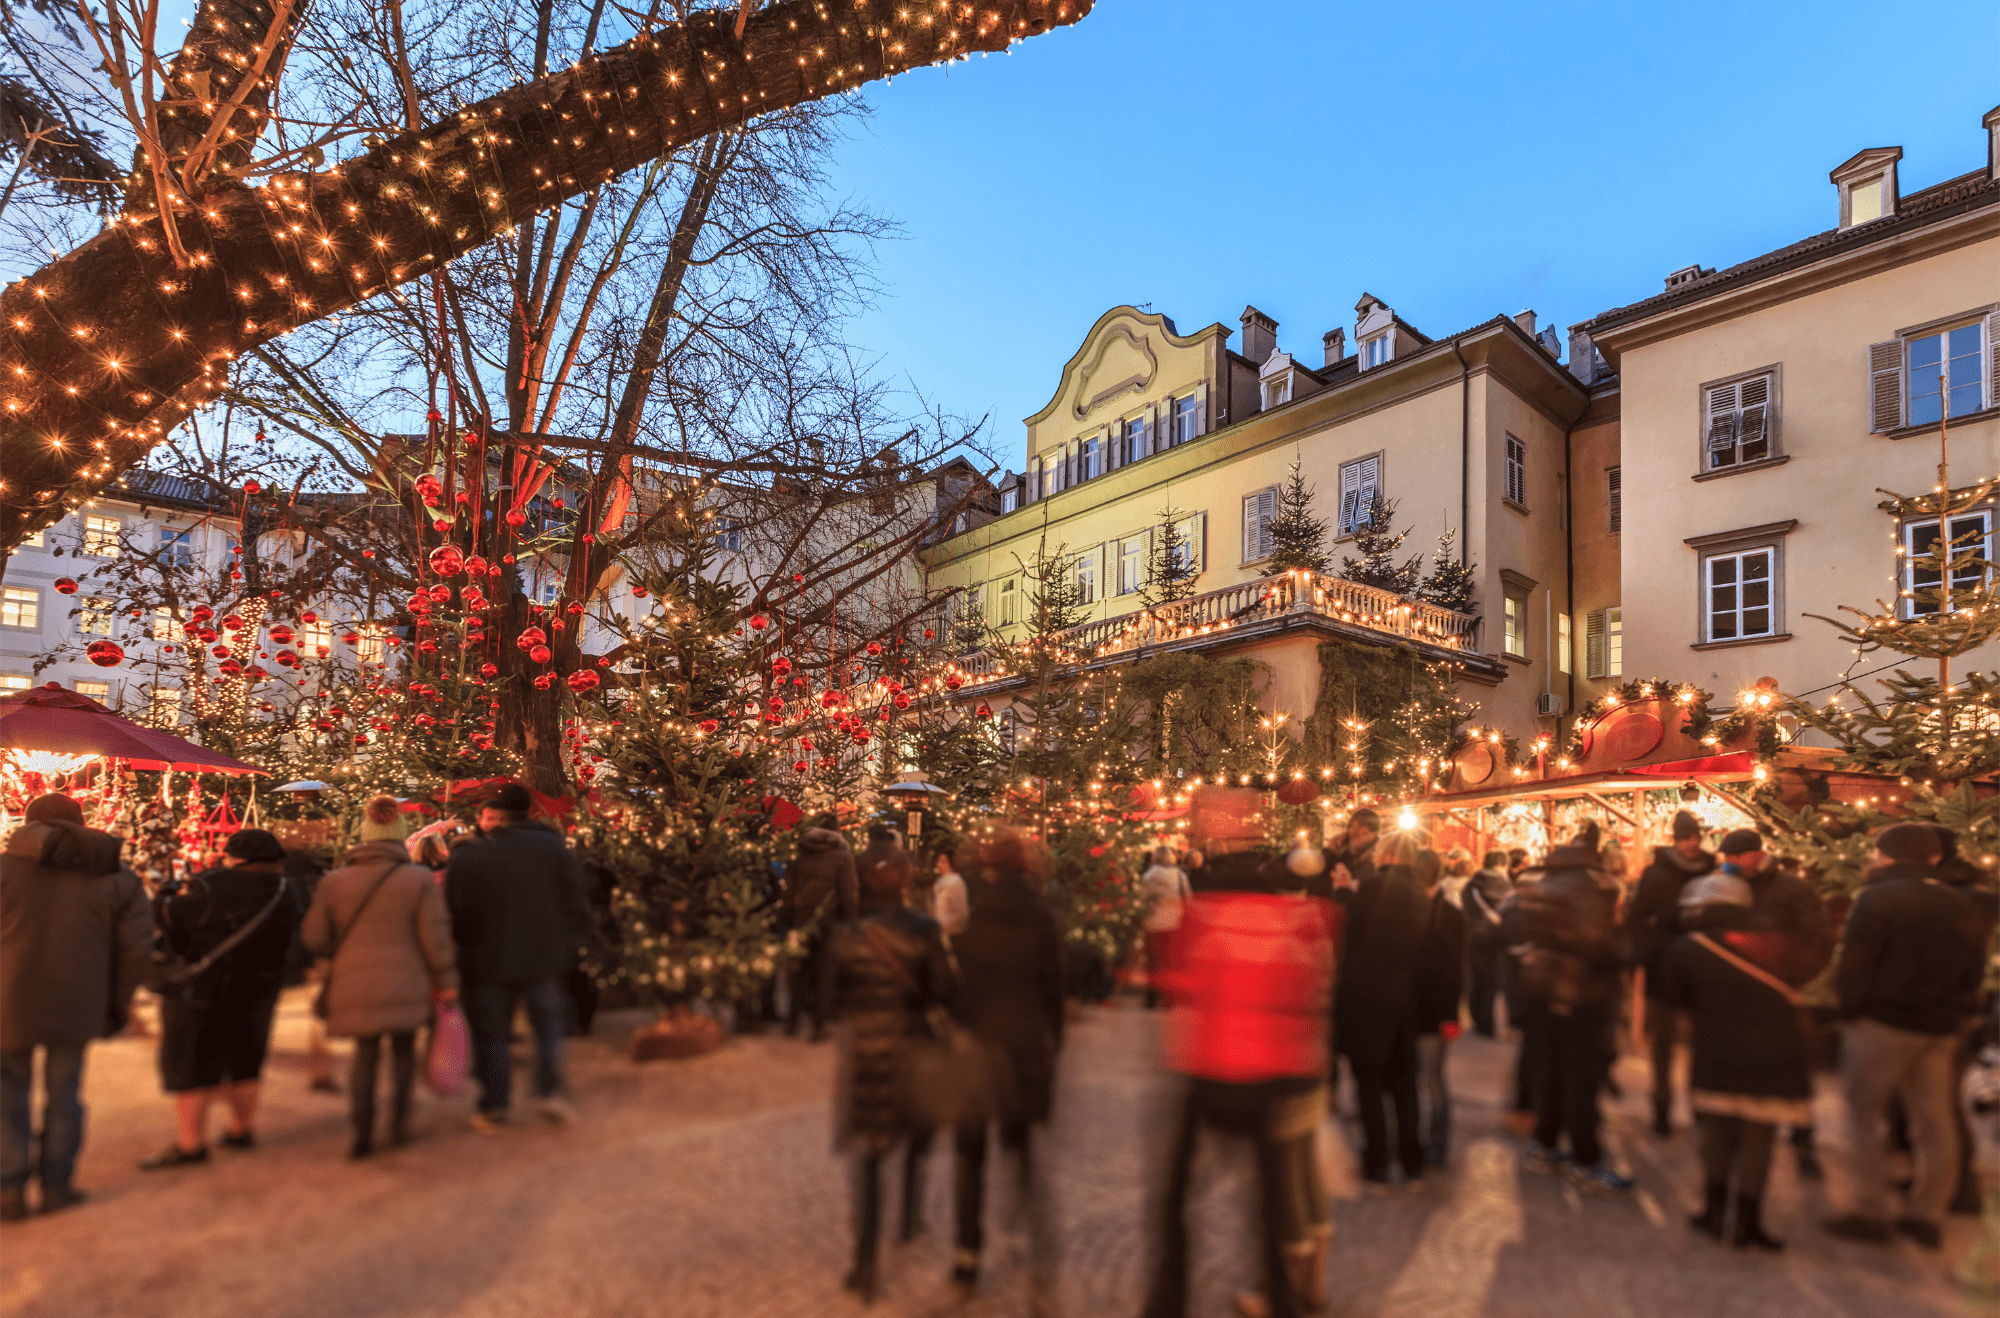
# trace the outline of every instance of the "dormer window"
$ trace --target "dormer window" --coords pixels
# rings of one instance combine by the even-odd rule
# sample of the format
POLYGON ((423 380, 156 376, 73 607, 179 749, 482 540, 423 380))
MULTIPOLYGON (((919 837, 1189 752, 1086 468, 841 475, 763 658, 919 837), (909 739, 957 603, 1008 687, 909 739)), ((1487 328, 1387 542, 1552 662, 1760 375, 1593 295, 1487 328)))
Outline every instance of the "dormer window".
POLYGON ((1829 173, 1829 178, 1837 187, 1839 199, 1839 227, 1843 230, 1897 214, 1898 205, 1896 165, 1902 153, 1900 146, 1864 150, 1829 173))
POLYGON ((1363 341, 1360 345, 1361 368, 1365 370, 1384 364, 1390 359, 1390 335, 1385 333, 1363 341))
POLYGON ((1883 192, 1884 180, 1880 176, 1854 186, 1848 192, 1848 225, 1862 224, 1883 216, 1883 192))
POLYGON ((1288 403, 1292 396, 1292 373, 1288 371, 1266 379, 1262 382, 1263 400, 1263 407, 1269 409, 1288 403))

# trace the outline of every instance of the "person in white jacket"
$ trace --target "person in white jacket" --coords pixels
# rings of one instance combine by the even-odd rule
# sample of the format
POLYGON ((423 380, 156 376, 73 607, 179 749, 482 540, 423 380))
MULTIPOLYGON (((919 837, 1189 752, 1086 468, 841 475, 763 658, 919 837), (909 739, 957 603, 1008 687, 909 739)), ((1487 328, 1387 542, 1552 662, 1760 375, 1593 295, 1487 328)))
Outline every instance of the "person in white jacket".
POLYGON ((1173 939, 1180 927, 1185 903, 1192 895, 1187 873, 1176 861, 1175 853, 1169 847, 1160 847, 1153 852, 1152 863, 1140 879, 1148 898, 1148 910, 1144 920, 1149 972, 1149 979, 1145 1002, 1148 1008, 1156 1007, 1161 999, 1152 979, 1167 967, 1171 959, 1173 939))
POLYGON ((931 891, 931 916, 939 923, 947 940, 964 930, 969 918, 969 903, 966 885, 961 875, 956 872, 952 854, 948 851, 940 851, 935 861, 936 878, 931 891))

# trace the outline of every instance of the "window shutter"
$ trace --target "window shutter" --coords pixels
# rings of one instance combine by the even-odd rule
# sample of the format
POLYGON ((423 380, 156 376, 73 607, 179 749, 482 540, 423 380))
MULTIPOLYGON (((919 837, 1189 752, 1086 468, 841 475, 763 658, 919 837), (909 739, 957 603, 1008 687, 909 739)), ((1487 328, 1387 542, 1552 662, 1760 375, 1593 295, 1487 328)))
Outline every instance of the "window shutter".
POLYGON ((1356 512, 1357 519, 1366 519, 1373 503, 1379 495, 1381 458, 1377 456, 1371 456, 1357 464, 1359 475, 1358 502, 1356 512))
POLYGON ((1196 575, 1205 570, 1206 548, 1206 512, 1192 514, 1180 523, 1180 533, 1188 545, 1190 562, 1196 575))
POLYGON ((1126 423, 1121 421, 1107 428, 1102 454, 1103 471, 1108 474, 1123 465, 1126 445, 1126 423))
POLYGON ((1142 457, 1149 456, 1156 451, 1156 433, 1159 423, 1158 418, 1159 414, 1157 407, 1150 407, 1142 416, 1141 440, 1139 452, 1142 457))
POLYGON ((1984 329, 1987 353, 1987 401, 1989 407, 2000 407, 2000 309, 1996 309, 1986 317, 1984 329))
POLYGON ((1243 562, 1249 563, 1263 556, 1260 550, 1263 537, 1261 519, 1263 497, 1261 493, 1243 498, 1242 551, 1243 562))
POLYGON ((1899 428, 1904 424, 1903 351, 1902 340, 1891 340, 1871 345, 1869 351, 1871 433, 1880 433, 1899 428))
POLYGON ((1079 465, 1080 459, 1079 455, 1080 441, 1073 439, 1066 443, 1065 458, 1065 469, 1063 479, 1063 488, 1067 489, 1079 483, 1080 477, 1079 465))
POLYGON ((1207 415, 1208 387, 1205 381, 1197 387, 1195 394, 1194 429, 1194 437, 1199 437, 1208 431, 1207 415))
POLYGON ((1277 515, 1278 490, 1274 487, 1263 492, 1259 497, 1259 558, 1272 554, 1275 548, 1272 525, 1277 515))
POLYGON ((1042 461, 1039 456, 1029 458, 1028 470, 1025 474, 1025 501, 1031 503, 1037 501, 1040 496, 1039 491, 1042 461))
POLYGON ((1591 610, 1586 616, 1586 676, 1592 678, 1606 677, 1607 647, 1606 609, 1591 610))
POLYGON ((1622 467, 1612 467, 1607 470, 1607 502, 1608 522, 1607 531, 1609 535, 1618 536, 1622 534, 1622 467))
POLYGON ((1738 443, 1746 448, 1764 441, 1767 418, 1770 383, 1770 377, 1760 377, 1740 385, 1740 417, 1738 429, 1738 443))
POLYGON ((1709 391, 1707 409, 1707 425, 1706 448, 1710 453, 1731 449, 1736 441, 1736 412, 1738 392, 1736 385, 1727 385, 1709 391))

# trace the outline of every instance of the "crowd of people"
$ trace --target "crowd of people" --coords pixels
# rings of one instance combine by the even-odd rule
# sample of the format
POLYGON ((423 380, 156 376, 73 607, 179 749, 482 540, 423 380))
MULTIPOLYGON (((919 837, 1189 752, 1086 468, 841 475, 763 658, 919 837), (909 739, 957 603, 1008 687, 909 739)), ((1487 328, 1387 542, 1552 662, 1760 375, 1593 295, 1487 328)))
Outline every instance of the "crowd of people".
MULTIPOLYGON (((1416 1189, 1451 1164, 1450 1046, 1462 1030, 1519 1039, 1511 1101, 1525 1168, 1600 1194, 1632 1189, 1599 1134, 1622 1030, 1651 1058, 1653 1130, 1668 1139, 1691 1110, 1701 1173, 1693 1229, 1739 1248, 1778 1251, 1762 1205, 1782 1131, 1804 1176, 1820 1175, 1813 1120, 1815 1033, 1802 992, 1832 972, 1853 1201, 1824 1230, 1847 1240, 1940 1246, 1944 1215, 1981 1206, 1959 1089, 1972 1057, 2000 900, 1984 870, 1957 857, 1950 832, 1913 821, 1881 829, 1866 882, 1842 912, 1745 828, 1708 847, 1701 822, 1683 812, 1635 881, 1593 823, 1545 853, 1444 851, 1360 808, 1326 849, 1155 851, 1143 859, 1147 1004, 1159 1008, 1163 1059, 1180 1084, 1151 1215, 1148 1318, 1176 1318, 1187 1309, 1190 1168, 1204 1130, 1247 1139, 1257 1171, 1262 1283, 1238 1308, 1283 1318, 1322 1307, 1333 1230, 1315 1142, 1347 1071, 1365 1189, 1383 1195, 1416 1189), (1891 1183, 1890 1141, 1912 1150, 1910 1183, 1891 1183)), ((229 837, 218 864, 150 893, 68 796, 37 798, 0 861, 0 1217, 70 1207, 84 1121, 79 1091, 88 1042, 122 1031, 142 984, 159 998, 158 1073, 174 1108, 175 1138, 141 1165, 150 1172, 208 1164, 212 1148, 255 1150, 260 1080, 280 992, 309 966, 324 1033, 354 1041, 348 1083, 354 1159, 409 1140, 419 1032, 460 1006, 470 1033, 476 1131, 497 1135, 513 1117, 511 1034, 522 1011, 531 1036, 534 1111, 556 1125, 579 1119, 564 1082, 563 1036, 595 1001, 576 989, 578 949, 592 937, 591 879, 557 828, 531 820, 526 789, 508 785, 481 803, 475 829, 448 846, 436 831, 410 840, 392 798, 369 803, 358 844, 322 876, 255 827, 229 837), (38 1122, 30 1109, 38 1052, 43 1102, 38 1122)), ((1053 865, 1042 842, 1009 828, 919 857, 884 823, 857 854, 831 816, 806 829, 779 886, 782 917, 810 935, 788 991, 790 1025, 838 1042, 833 1129, 854 1174, 853 1256, 844 1284, 865 1300, 878 1291, 887 1169, 900 1168, 899 1235, 919 1234, 928 1157, 942 1139, 954 1174, 952 1283, 968 1294, 980 1287, 988 1168, 1000 1168, 1028 1227, 1031 1292, 1047 1295, 1057 1252, 1035 1151, 1052 1113, 1067 1011, 1062 931, 1045 897, 1053 865)))

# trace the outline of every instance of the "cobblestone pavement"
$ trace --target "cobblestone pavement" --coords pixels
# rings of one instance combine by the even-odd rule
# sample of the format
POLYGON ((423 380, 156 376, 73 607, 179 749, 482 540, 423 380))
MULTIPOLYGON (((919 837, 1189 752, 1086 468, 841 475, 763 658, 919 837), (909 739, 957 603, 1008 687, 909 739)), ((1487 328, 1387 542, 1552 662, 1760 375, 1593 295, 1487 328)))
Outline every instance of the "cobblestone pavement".
MULTIPOLYGON (((61 1216, 9 1226, 0 1241, 0 1312, 23 1317, 413 1318, 575 1315, 692 1318, 861 1313, 838 1288, 848 1242, 845 1171, 829 1152, 830 1048, 768 1036, 745 1038, 694 1062, 632 1065, 618 1049, 636 1019, 613 1016, 569 1052, 582 1127, 526 1127, 494 1139, 468 1132, 465 1101, 424 1100, 415 1144, 357 1165, 346 1162, 342 1099, 308 1093, 303 1070, 305 998, 289 997, 282 1011, 258 1150, 196 1168, 141 1175, 134 1162, 170 1138, 146 1040, 124 1039, 93 1048, 86 1082, 92 1121, 79 1179, 93 1201, 61 1216)), ((1955 1218, 1945 1254, 1840 1245, 1817 1231, 1827 1198, 1781 1155, 1769 1220, 1792 1244, 1781 1257, 1748 1257, 1693 1236, 1682 1220, 1693 1177, 1690 1136, 1659 1142, 1642 1131, 1643 1064, 1622 1063, 1627 1097, 1607 1124, 1611 1146, 1642 1187, 1630 1198, 1585 1200, 1561 1181, 1524 1174, 1495 1107, 1510 1061, 1507 1046, 1469 1039, 1453 1048, 1458 1134, 1455 1166, 1422 1191, 1383 1199, 1359 1196, 1339 1126, 1327 1127, 1327 1167, 1338 1196, 1330 1291, 1335 1316, 1678 1318, 1897 1318, 1993 1311, 1954 1278, 1991 1224, 1955 1218)), ((1057 1120, 1046 1141, 1062 1252, 1059 1310, 1068 1315, 1136 1315, 1144 1263, 1143 1190, 1168 1088, 1152 1061, 1152 1020, 1127 1004, 1084 1011, 1066 1053, 1057 1120)), ((929 1174, 929 1234, 911 1246, 885 1246, 882 1315, 1012 1315, 1025 1310, 1021 1241, 1007 1230, 989 1243, 987 1290, 961 1307, 947 1289, 949 1158, 935 1157, 929 1174)), ((1227 1148, 1204 1152, 1196 1218, 1195 1314, 1222 1315, 1248 1276, 1247 1159, 1227 1148)))

